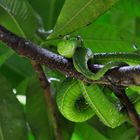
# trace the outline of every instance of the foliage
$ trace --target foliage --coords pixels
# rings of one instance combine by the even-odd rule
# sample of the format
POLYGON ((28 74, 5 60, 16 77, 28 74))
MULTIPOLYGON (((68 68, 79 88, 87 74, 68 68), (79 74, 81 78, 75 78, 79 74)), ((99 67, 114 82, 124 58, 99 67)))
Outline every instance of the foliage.
MULTIPOLYGON (((0 24, 3 25, 13 32, 42 46, 56 52, 57 48, 55 47, 57 42, 59 41, 59 37, 68 34, 75 36, 80 35, 84 41, 85 47, 89 48, 94 52, 131 52, 139 50, 140 44, 140 0, 105 0, 107 1, 98 0, 55 0, 0 0, 0 24), (37 33, 37 29, 49 30, 54 29, 53 33, 43 40, 37 33), (53 48, 49 48, 50 44, 54 46, 53 48)), ((45 97, 38 81, 35 75, 36 75, 28 59, 19 56, 5 46, 4 44, 0 43, 0 98, 0 140, 26 140, 28 135, 29 140, 53 140, 53 129, 49 119, 48 109, 45 103, 45 97)), ((64 140, 84 140, 88 139, 109 140, 127 140, 138 139, 136 132, 131 123, 124 123, 120 126, 113 129, 108 127, 101 123, 99 119, 95 116, 87 122, 81 123, 72 123, 59 114, 62 132, 64 140)), ((45 72, 48 79, 52 78, 57 80, 51 81, 51 87, 52 95, 55 98, 56 93, 61 86, 61 82, 66 78, 58 72, 45 68, 45 72)), ((127 89, 128 94, 132 94, 139 91, 139 88, 135 87, 131 89, 127 89)))

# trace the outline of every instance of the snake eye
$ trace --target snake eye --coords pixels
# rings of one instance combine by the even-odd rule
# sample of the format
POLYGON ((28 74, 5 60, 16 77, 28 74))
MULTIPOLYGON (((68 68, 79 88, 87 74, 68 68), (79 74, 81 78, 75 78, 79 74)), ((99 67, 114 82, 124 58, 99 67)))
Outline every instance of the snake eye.
POLYGON ((75 36, 76 40, 80 41, 81 39, 82 41, 81 36, 76 36, 76 38, 75 36))
POLYGON ((77 46, 81 47, 84 46, 83 40, 82 40, 81 36, 76 36, 75 39, 77 42, 77 46))
POLYGON ((65 35, 63 38, 63 40, 70 40, 70 35, 65 35))

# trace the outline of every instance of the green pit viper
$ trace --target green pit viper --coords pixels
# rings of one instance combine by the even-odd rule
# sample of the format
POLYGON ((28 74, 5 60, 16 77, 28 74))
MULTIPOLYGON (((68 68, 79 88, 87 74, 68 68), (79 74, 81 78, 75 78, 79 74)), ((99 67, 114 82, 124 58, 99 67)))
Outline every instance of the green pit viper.
MULTIPOLYGON (((69 120, 75 122, 81 122, 85 121, 89 119, 95 114, 99 117, 102 122, 107 126, 114 128, 118 126, 124 122, 129 120, 125 112, 120 111, 118 107, 115 105, 114 101, 114 97, 112 102, 111 98, 113 97, 108 97, 103 91, 103 90, 100 86, 96 84, 92 84, 88 85, 79 80, 74 79, 70 78, 68 78, 62 83, 61 87, 56 96, 56 99, 58 107, 63 116, 69 120)), ((69 38, 71 39, 65 38, 63 41, 59 42, 57 47, 58 53, 67 58, 72 58, 75 69, 89 79, 93 80, 97 80, 101 78, 111 67, 116 66, 120 66, 128 64, 132 64, 135 65, 140 63, 140 55, 137 53, 99 53, 93 54, 91 50, 88 48, 83 47, 83 43, 79 37, 75 38, 69 38), (96 74, 92 72, 88 69, 88 64, 87 66, 88 61, 92 61, 95 63, 104 64, 104 67, 98 72, 96 74)), ((137 108, 138 113, 140 113, 140 106, 139 108, 140 100, 135 103, 136 110, 137 108)))

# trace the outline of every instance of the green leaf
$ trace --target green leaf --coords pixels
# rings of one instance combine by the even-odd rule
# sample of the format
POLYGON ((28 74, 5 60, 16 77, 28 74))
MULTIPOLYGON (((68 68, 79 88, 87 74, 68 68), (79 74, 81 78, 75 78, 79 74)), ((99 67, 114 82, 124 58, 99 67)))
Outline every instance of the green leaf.
POLYGON ((22 106, 21 105, 16 98, 16 96, 12 93, 12 89, 8 82, 7 81, 4 77, 0 75, 0 109, 0 140, 27 140, 27 131, 25 119, 22 106))
POLYGON ((36 29, 38 28, 39 24, 39 22, 36 14, 32 8, 26 0, 0 0, 0 7, 2 7, 7 13, 15 23, 17 27, 20 31, 22 36, 25 37, 32 39, 35 35, 36 29))
POLYGON ((30 134, 29 132, 28 136, 28 140, 35 140, 31 132, 30 134))
POLYGON ((123 8, 124 12, 125 12, 130 15, 135 16, 139 16, 140 18, 140 1, 138 0, 129 0, 131 1, 126 0, 122 0, 120 1, 119 1, 116 7, 117 8, 119 9, 117 10, 122 10, 123 8))
POLYGON ((110 140, 121 140, 119 139, 120 137, 121 136, 129 129, 131 129, 129 128, 133 126, 129 126, 129 125, 125 123, 120 126, 113 129, 109 128, 108 128, 106 133, 110 140))
POLYGON ((56 21, 62 6, 63 6, 64 0, 40 0, 42 1, 38 0, 28 0, 36 11, 41 15, 44 25, 45 29, 48 30, 52 29, 56 21))
POLYGON ((29 85, 27 89, 27 103, 26 107, 27 111, 27 119, 31 128, 33 134, 36 139, 37 140, 52 140, 53 138, 51 129, 52 129, 49 123, 48 115, 47 110, 47 106, 45 100, 45 95, 43 91, 37 78, 35 77, 33 78, 32 78, 29 85))
POLYGON ((9 58, 0 68, 0 73, 5 76, 14 88, 18 86, 20 82, 26 78, 29 78, 35 74, 31 65, 27 59, 20 57, 14 54, 11 58, 10 56, 10 60, 9 58))
POLYGON ((122 29, 117 26, 115 26, 108 24, 99 24, 95 23, 87 27, 82 29, 78 31, 73 34, 75 36, 80 35, 82 38, 84 42, 85 47, 92 49, 93 52, 131 52, 136 50, 133 47, 134 43, 136 46, 138 50, 140 47, 140 40, 138 37, 131 33, 126 30, 122 29))
POLYGON ((98 132, 97 130, 86 123, 77 123, 74 130, 71 140, 108 140, 105 136, 98 132))
POLYGON ((17 73, 25 77, 32 76, 34 73, 33 67, 31 65, 28 59, 26 59, 23 57, 19 57, 18 55, 14 54, 11 58, 6 61, 5 65, 12 69, 13 70, 17 73))
POLYGON ((10 83, 11 83, 12 87, 16 87, 24 78, 24 77, 17 73, 12 69, 4 64, 3 64, 1 68, 0 66, 0 73, 6 77, 10 83))
POLYGON ((9 50, 10 49, 6 47, 6 45, 0 42, 0 55, 2 55, 4 53, 8 52, 9 50))
POLYGON ((0 56, 0 66, 5 63, 7 59, 8 59, 12 56, 14 52, 11 50, 9 51, 8 51, 5 53, 1 55, 0 56))
POLYGON ((14 54, 14 51, 8 48, 6 48, 4 44, 0 43, 0 68, 7 60, 8 59, 14 54))
POLYGON ((49 40, 51 38, 55 38, 61 35, 62 36, 70 33, 82 27, 90 24, 91 23, 105 12, 115 4, 118 0, 104 0, 106 1, 100 0, 83 0, 85 1, 77 0, 66 0, 59 16, 56 24, 54 28, 54 32, 49 36, 49 40))
POLYGON ((135 128, 131 128, 129 129, 122 134, 119 138, 119 140, 138 140, 138 136, 136 131, 135 128))
POLYGON ((17 94, 20 95, 25 95, 26 93, 27 88, 29 80, 29 78, 24 79, 22 82, 20 82, 16 89, 17 90, 17 94))
POLYGON ((116 25, 120 28, 126 29, 126 30, 130 31, 130 32, 135 34, 136 31, 137 33, 137 24, 135 20, 140 16, 140 1, 138 0, 129 0, 131 1, 125 0, 121 0, 114 6, 116 7, 112 8, 110 12, 107 13, 111 16, 109 17, 108 18, 108 23, 106 24, 116 25))

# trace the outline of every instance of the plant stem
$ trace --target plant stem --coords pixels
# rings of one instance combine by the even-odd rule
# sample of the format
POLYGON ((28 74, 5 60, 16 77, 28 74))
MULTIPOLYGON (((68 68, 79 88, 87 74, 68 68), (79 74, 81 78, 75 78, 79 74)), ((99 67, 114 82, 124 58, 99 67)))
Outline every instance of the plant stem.
POLYGON ((32 60, 32 65, 33 65, 39 78, 40 82, 45 94, 45 97, 48 108, 49 114, 50 116, 49 117, 51 121, 53 127, 55 138, 55 140, 62 140, 61 130, 59 126, 58 116, 57 111, 55 104, 55 103, 52 97, 50 88, 50 84, 47 79, 42 68, 40 64, 33 61, 32 60))
POLYGON ((136 129, 139 136, 140 136, 140 120, 139 116, 134 107, 134 106, 129 99, 125 92, 125 89, 119 89, 118 87, 114 86, 113 85, 114 92, 115 90, 115 95, 116 95, 127 110, 129 116, 132 122, 132 123, 136 129))

